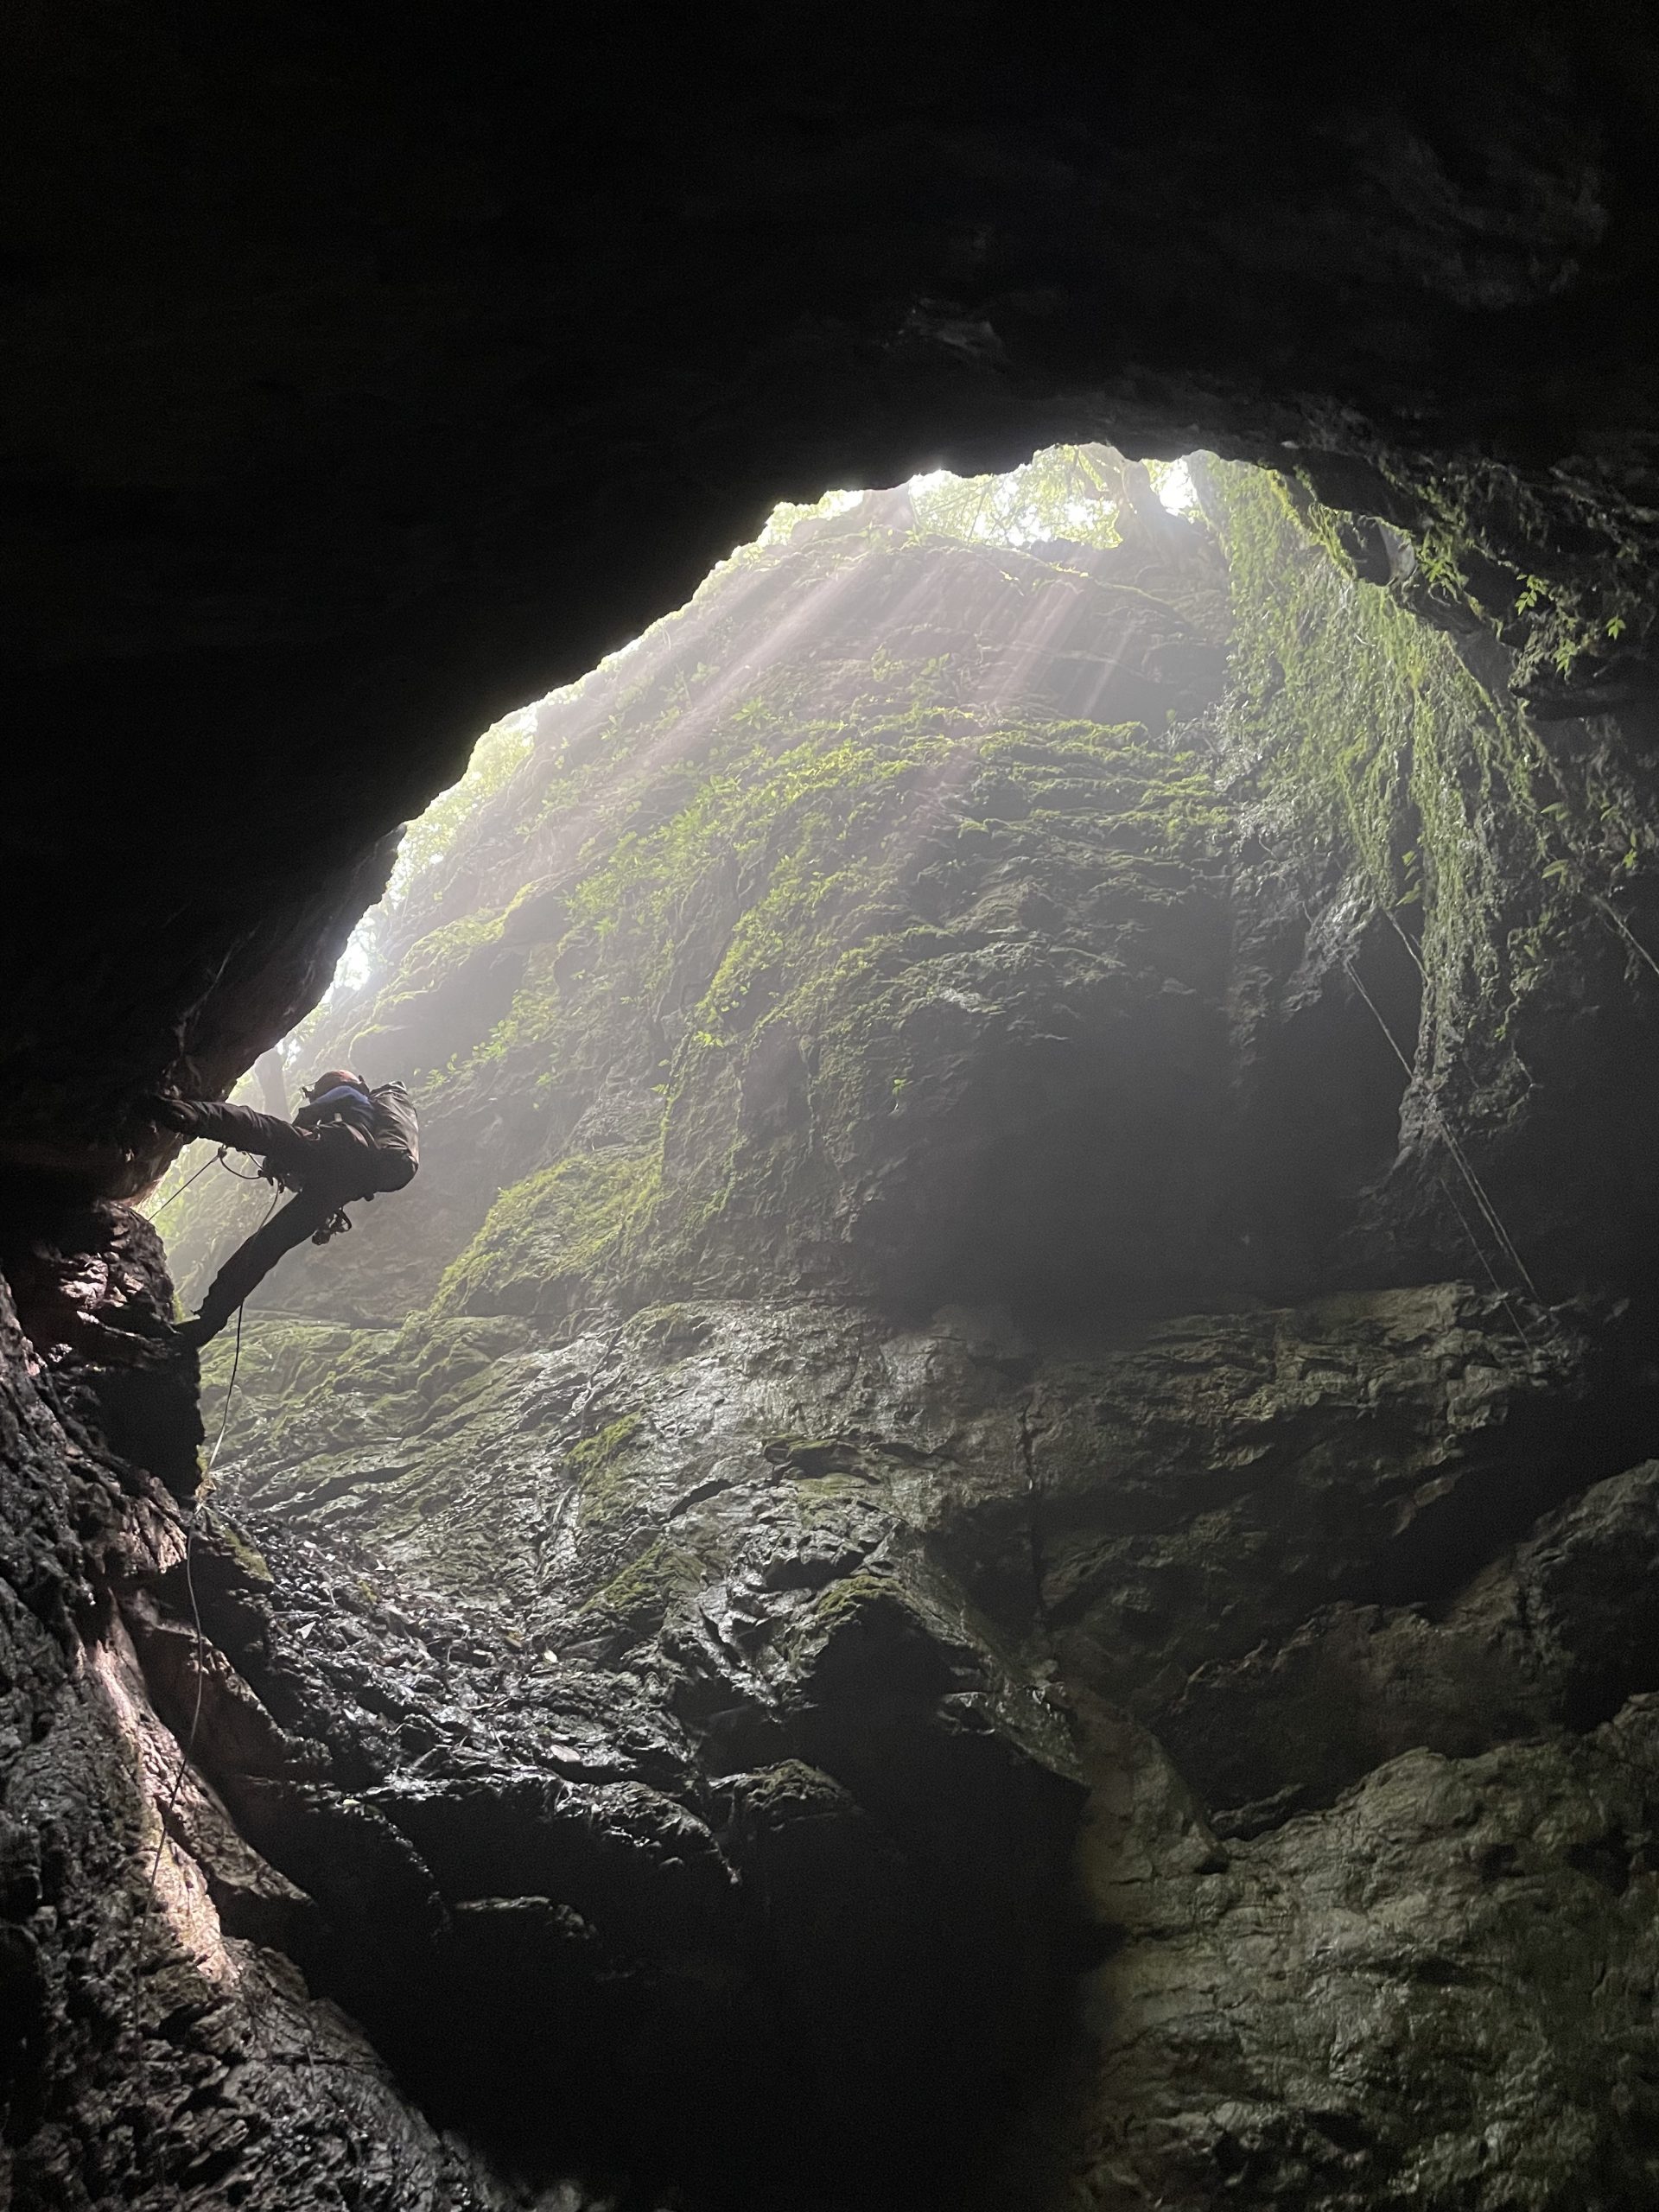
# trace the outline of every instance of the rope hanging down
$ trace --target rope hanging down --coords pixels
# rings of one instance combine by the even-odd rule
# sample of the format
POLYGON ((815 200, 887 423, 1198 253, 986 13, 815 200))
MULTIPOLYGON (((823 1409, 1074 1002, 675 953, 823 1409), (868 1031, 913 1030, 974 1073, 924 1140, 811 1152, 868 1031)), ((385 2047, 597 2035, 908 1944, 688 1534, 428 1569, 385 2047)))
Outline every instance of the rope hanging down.
POLYGON ((245 1182, 255 1182, 270 1179, 263 1173, 245 1174, 232 1166, 226 1158, 227 1146, 222 1146, 156 1206, 149 1218, 154 1220, 188 1191, 200 1177, 215 1165, 222 1166, 233 1179, 245 1182))
MULTIPOLYGON (((1479 1213, 1536 1306, 1544 1307, 1543 1297, 1477 1173, 1470 1164, 1437 1099, 1427 1090, 1423 1095, 1424 1109, 1472 1196, 1479 1213)), ((1531 1349, 1530 1338, 1499 1281, 1485 1251, 1443 1179, 1436 1179, 1522 1343, 1531 1349)), ((1372 1014, 1409 1083, 1415 1077, 1413 1065, 1345 951, 1338 950, 1338 958, 1356 991, 1372 1014)), ((1390 910, 1380 906, 1426 982, 1427 976, 1416 950, 1390 910)), ((1298 902, 1311 931, 1319 926, 1305 900, 1298 902)))
MULTIPOLYGON (((1476 1200, 1482 1215, 1534 1300, 1541 1307, 1545 1301, 1481 1181, 1471 1166, 1437 1099, 1428 1093, 1425 1100, 1446 1144, 1476 1200)), ((1427 975, 1417 950, 1390 908, 1381 909, 1427 985, 1427 975)), ((1390 1034, 1389 1042, 1404 1064, 1404 1056, 1390 1034)), ((1344 957, 1344 963, 1358 988, 1358 979, 1344 957)))
MULTIPOLYGON (((1522 1344, 1530 1351, 1533 1343, 1486 1252, 1445 1179, 1437 1175, 1436 1181, 1487 1275, 1493 1290, 1522 1344)), ((1543 1305, 1537 1290, 1485 1198, 1472 1169, 1468 1166, 1435 1101, 1427 1101, 1439 1132, 1483 1206, 1483 1218, 1490 1214, 1502 1245, 1513 1257, 1536 1303, 1543 1305)), ((1414 1070, 1388 1023, 1345 954, 1341 963, 1361 998, 1372 1013, 1409 1081, 1414 1070)))
MULTIPOLYGON (((167 1828, 197 1744, 203 1701, 206 1641, 194 1576, 193 1548, 199 1521, 200 1500, 211 1483, 227 1429, 239 1366, 245 1309, 238 1306, 232 1361, 217 1435, 186 1524, 183 1563, 194 1627, 195 1669, 194 1696, 189 1728, 160 1817, 156 1845, 147 1878, 144 1902, 135 1941, 135 1961, 142 1946, 156 1896, 161 1860, 167 1838, 167 1828)), ((274 1192, 264 1217, 268 1222, 282 1194, 280 1189, 274 1192)))
MULTIPOLYGON (((1434 1096, 1425 1090, 1423 1097, 1426 1112, 1468 1189, 1479 1214, 1536 1306, 1547 1311, 1541 1293, 1434 1096)), ((1435 1179, 1523 1344, 1530 1349, 1531 1340, 1503 1287, 1486 1251, 1443 1178, 1435 1179)), ((1339 960, 1352 985, 1377 1022, 1389 1046, 1410 1083, 1416 1071, 1344 951, 1338 951, 1339 960)), ((1385 897, 1377 897, 1376 910, 1387 918, 1426 985, 1429 980, 1421 956, 1385 897)), ((1251 833, 1273 863, 1281 869, 1292 866, 1289 857, 1277 849, 1260 826, 1251 833)), ((1311 931, 1319 927, 1305 899, 1297 901, 1311 931)), ((1210 750, 1219 760, 1220 747, 1212 744, 1210 750)))
POLYGON ((1659 977, 1659 963, 1635 935, 1624 919, 1604 895, 1592 892, 1586 894, 1608 922, 1623 936, 1638 956, 1655 974, 1659 977))
MULTIPOLYGON (((1433 1092, 1426 1089, 1422 1095, 1426 1114, 1443 1141, 1484 1222, 1535 1303, 1547 1312, 1544 1300, 1530 1272, 1433 1092)), ((1595 911, 1610 931, 1616 932, 1658 980, 1659 963, 1608 898, 1588 880, 1586 862, 1563 832, 1558 832, 1568 855, 1570 887, 1595 911)), ((1338 954, 1357 991, 1373 1014, 1409 1080, 1416 1072, 1345 953, 1338 954)), ((1376 909, 1386 918, 1427 985, 1429 978, 1416 946, 1401 925, 1387 886, 1378 886, 1376 909)), ((1444 1179, 1436 1179, 1499 1296, 1504 1295, 1488 1255, 1444 1179)), ((1292 864, 1259 826, 1250 833, 1274 863, 1282 869, 1292 864)), ((1564 809, 1571 804, 1568 791, 1548 748, 1538 746, 1540 758, 1561 794, 1564 809)), ((1199 730, 1207 750, 1218 763, 1225 758, 1222 747, 1209 733, 1199 730)), ((1523 1340, 1530 1342, 1507 1299, 1504 1305, 1523 1340)), ((1311 928, 1316 926, 1305 900, 1300 907, 1311 928)))

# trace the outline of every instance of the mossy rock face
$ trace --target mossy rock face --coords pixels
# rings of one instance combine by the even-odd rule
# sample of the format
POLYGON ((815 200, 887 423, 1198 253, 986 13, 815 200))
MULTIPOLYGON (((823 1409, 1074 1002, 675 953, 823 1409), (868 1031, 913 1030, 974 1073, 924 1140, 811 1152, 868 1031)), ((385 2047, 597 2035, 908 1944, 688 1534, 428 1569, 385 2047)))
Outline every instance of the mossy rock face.
MULTIPOLYGON (((1228 928, 1217 851, 1228 812, 1184 730, 1215 702, 1224 673, 1224 602, 1217 549, 1194 528, 1181 543, 1001 552, 876 527, 787 543, 739 561, 631 653, 543 711, 535 747, 395 915, 382 977, 315 1040, 319 1057, 414 1055, 365 1072, 412 1077, 428 1129, 420 1183, 360 1212, 355 1243, 288 1262, 270 1301, 380 1320, 439 1292, 441 1307, 577 1313, 591 1292, 628 1299, 753 1286, 769 1265, 797 1282, 919 1294, 962 1266, 955 1221, 975 1212, 1021 1149, 1075 1184, 1099 1122, 1106 1151, 1135 1144, 1099 1092, 1109 1062, 1204 1113, 1223 1077, 1218 1004, 1228 928), (601 1225, 595 1185, 635 1154, 653 1167, 601 1225), (941 1180, 904 1219, 896 1194, 932 1162, 941 1180)), ((230 1229, 216 1179, 181 1198, 171 1228, 192 1291, 230 1229)), ((976 1233, 1016 1273, 1068 1209, 1050 1198, 1045 1222, 1023 1225, 1023 1203, 976 1233)), ((1145 1266, 1120 1236, 1120 1273, 1145 1266)))
MULTIPOLYGON (((1526 683, 1519 639, 1442 605, 1427 622, 1402 575, 1379 583, 1357 577, 1332 538, 1330 518, 1262 471, 1211 464, 1205 493, 1226 540, 1236 645, 1223 724, 1246 842, 1236 895, 1262 918, 1290 887, 1313 963, 1336 966, 1371 1000, 1376 1028, 1413 1068, 1402 1109, 1400 1160, 1365 1225, 1370 1249, 1484 1249, 1503 1279, 1525 1288, 1522 1269, 1560 1288, 1621 1272, 1648 1235, 1659 1198, 1644 1131, 1659 1065, 1647 996, 1659 943, 1659 816, 1613 725, 1596 720, 1536 721, 1510 687, 1526 683)), ((1294 1078, 1300 1090, 1321 1079, 1303 1064, 1294 1078)))
POLYGON ((652 1282, 756 1287, 768 1272, 827 1287, 842 1281, 914 1299, 1040 1288, 1044 1274, 1128 1278, 1178 1270, 1204 1235, 1202 1192, 1184 1222, 1158 1188, 1163 1142, 1216 1125, 1225 1078, 1226 1037, 1218 988, 1226 958, 1225 905, 1198 861, 1166 857, 1183 839, 1164 814, 1173 785, 1203 785, 1194 762, 1149 753, 1138 734, 1069 727, 982 746, 965 729, 938 759, 943 789, 929 775, 899 779, 885 844, 862 880, 842 879, 805 931, 793 909, 760 945, 734 944, 705 1001, 712 1010, 676 1056, 664 1129, 661 1197, 632 1239, 632 1257, 652 1282), (1138 1220, 1130 1188, 1149 1203, 1138 1220))
POLYGON ((656 1166, 649 1154, 610 1151, 575 1154, 531 1176, 498 1199, 476 1237, 445 1274, 433 1310, 448 1313, 515 1313, 557 1316, 578 1306, 594 1284, 610 1274, 631 1213, 656 1166))
MULTIPOLYGON (((540 737, 425 879, 353 1033, 424 1037, 427 1163, 419 1179, 250 1314, 219 1481, 270 1581, 224 1554, 242 1665, 269 1714, 329 1763, 225 1780, 251 1836, 333 1900, 385 1887, 383 1918, 328 1936, 330 1986, 400 2052, 402 1992, 435 1992, 504 2108, 535 2107, 550 2050, 584 2108, 682 2109, 746 2142, 784 2077, 830 2082, 839 2141, 931 2127, 930 2177, 989 2137, 1048 2146, 1007 2200, 1350 2206, 1481 2193, 1495 2128, 1540 2202, 1584 2149, 1615 2202, 1646 2201, 1648 2139, 1601 2092, 1659 2067, 1638 1981, 1651 1961, 1652 1608, 1659 1531, 1644 1327, 1598 1297, 1542 1309, 1522 1257, 1572 1272, 1574 1206, 1617 1173, 1637 1110, 1621 1093, 1594 1125, 1609 1154, 1529 1191, 1516 1180, 1549 1101, 1641 1058, 1640 1023, 1557 1027, 1564 1002, 1605 1017, 1606 927, 1586 904, 1594 734, 1561 734, 1549 757, 1470 650, 1420 621, 1365 532, 1220 466, 1205 485, 1214 527, 1002 555, 847 520, 734 563, 680 616, 547 710, 540 737), (1071 2068, 1052 2054, 1082 2003, 1099 2035, 1071 2068)), ((1624 1235, 1641 1236, 1652 1164, 1632 1177, 1624 1235)))
MULTIPOLYGON (((631 652, 542 709, 530 748, 395 912, 381 974, 315 1041, 319 1056, 407 1053, 426 1121, 425 1166, 414 1189, 359 1209, 354 1241, 291 1258, 262 1298, 360 1324, 395 1320, 416 1304, 575 1322, 599 1303, 816 1288, 930 1304, 954 1296, 1068 1307, 1292 1294, 1354 1272, 1397 1280, 1489 1264, 1519 1290, 1575 1282, 1611 1217, 1633 1246, 1659 1211, 1640 1103, 1659 1083, 1637 977, 1659 826, 1593 725, 1533 726, 1507 692, 1503 652, 1424 623, 1393 579, 1365 582, 1323 512, 1261 473, 1217 463, 1198 471, 1210 521, 1101 547, 998 551, 871 524, 798 537, 737 560, 631 652)), ((191 1293, 261 1201, 214 1175, 183 1196, 168 1222, 191 1293)))

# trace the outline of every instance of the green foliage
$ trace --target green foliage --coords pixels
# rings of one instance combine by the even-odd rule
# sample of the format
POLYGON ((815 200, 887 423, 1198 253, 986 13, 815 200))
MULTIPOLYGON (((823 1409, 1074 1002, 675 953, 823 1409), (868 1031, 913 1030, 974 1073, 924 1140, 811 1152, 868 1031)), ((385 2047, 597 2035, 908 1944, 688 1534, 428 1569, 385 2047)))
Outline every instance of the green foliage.
MULTIPOLYGON (((1117 518, 1122 498, 1122 461, 1109 448, 1096 445, 1059 445, 1039 451, 1029 462, 1001 474, 962 478, 942 469, 912 480, 907 486, 916 527, 924 532, 988 546, 1023 547, 1046 539, 1107 547, 1122 542, 1117 518)), ((732 556, 741 563, 789 543, 801 524, 841 520, 857 524, 863 493, 836 490, 808 505, 782 503, 774 509, 760 538, 732 556)))
POLYGON ((738 549, 732 558, 740 559, 788 543, 796 528, 803 522, 836 518, 856 509, 864 495, 859 491, 831 490, 810 503, 780 502, 773 508, 760 536, 749 545, 738 549))
POLYGON ((1020 547, 1046 538, 1107 547, 1120 543, 1121 462, 1103 446, 1058 446, 1041 451, 1025 465, 1001 474, 961 479, 944 473, 916 480, 912 488, 918 525, 925 531, 970 542, 1020 547))
POLYGON ((412 881, 447 852, 461 830, 484 804, 499 791, 532 753, 535 746, 536 709, 531 707, 504 717, 478 739, 462 778, 437 798, 406 830, 387 896, 394 902, 404 895, 412 881))
POLYGON ((1317 844, 1351 852, 1379 909, 1425 900, 1424 963, 1432 973, 1466 978, 1489 1005, 1505 1006, 1509 988, 1504 885, 1513 838, 1529 840, 1542 866, 1535 758, 1514 711, 1492 701, 1460 662, 1450 640, 1399 606, 1385 589, 1355 582, 1301 526, 1277 480, 1258 470, 1222 466, 1212 472, 1230 564, 1236 635, 1229 738, 1259 765, 1262 784, 1317 844))
MULTIPOLYGON (((1235 758, 1250 763, 1270 818, 1290 826, 1302 849, 1351 854, 1379 911, 1422 906, 1421 956, 1438 1049, 1449 1049, 1475 1007, 1491 1040, 1503 1037, 1521 1001, 1548 982, 1551 946, 1643 842, 1630 817, 1587 772, 1551 754, 1508 694, 1493 696, 1464 663, 1452 640, 1383 588, 1357 582, 1298 517, 1278 480, 1261 471, 1218 464, 1211 471, 1211 495, 1228 550, 1235 611, 1234 684, 1226 731, 1235 758)), ((1455 546, 1429 551, 1429 572, 1448 593, 1464 587, 1455 546)), ((1526 595, 1535 603, 1546 588, 1534 576, 1526 595)))

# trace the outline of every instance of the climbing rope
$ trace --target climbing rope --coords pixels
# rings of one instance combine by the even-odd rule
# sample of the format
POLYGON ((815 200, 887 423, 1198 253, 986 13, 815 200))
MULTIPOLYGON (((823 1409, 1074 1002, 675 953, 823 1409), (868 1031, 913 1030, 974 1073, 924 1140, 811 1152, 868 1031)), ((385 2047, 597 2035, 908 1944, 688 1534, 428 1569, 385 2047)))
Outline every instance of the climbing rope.
MULTIPOLYGON (((1459 1167, 1504 1250, 1513 1261, 1537 1305, 1542 1307, 1543 1301, 1472 1170, 1467 1163, 1436 1101, 1426 1092, 1425 1103, 1453 1160, 1459 1167)), ((1510 1299, 1503 1288, 1487 1254, 1445 1179, 1437 1175, 1436 1181, 1479 1261, 1512 1326, 1529 1352, 1533 1343, 1510 1299)), ((1339 955, 1344 968, 1359 996, 1370 1010, 1409 1081, 1415 1072, 1390 1027, 1344 951, 1339 955)))
POLYGON ((1604 917, 1624 938, 1638 956, 1655 974, 1659 977, 1659 963, 1635 935, 1624 919, 1603 894, 1589 891, 1586 894, 1604 917))
MULTIPOLYGON (((218 1432, 196 1497, 188 1510, 182 1562, 193 1620, 195 1667, 194 1696, 189 1730, 161 1814, 156 1849, 147 1878, 144 1903, 135 1942, 135 1959, 142 1946, 155 1899, 162 1856, 166 1843, 168 1822, 175 1807, 183 1780, 194 1756, 198 1738, 204 1692, 206 1640, 194 1575, 193 1546, 199 1522, 200 1502, 211 1484, 228 1426, 239 1366, 245 1308, 238 1305, 232 1361, 218 1432)), ((274 1192, 264 1219, 269 1221, 281 1195, 280 1188, 274 1192)))
POLYGON ((153 1220, 175 1202, 203 1174, 215 1164, 223 1162, 223 1150, 218 1155, 210 1157, 159 1205, 149 1217, 153 1220))
MULTIPOLYGON (((1425 1110, 1474 1201, 1478 1211, 1540 1310, 1547 1311, 1541 1293, 1432 1090, 1421 1093, 1425 1110)), ((1530 1351, 1533 1343, 1481 1242, 1443 1176, 1435 1179, 1522 1343, 1530 1351)), ((1416 1071, 1345 951, 1338 947, 1338 959, 1356 991, 1372 1014, 1410 1084, 1416 1071)), ((1376 905, 1399 938, 1425 985, 1429 981, 1421 955, 1385 898, 1378 897, 1376 905)), ((1264 831, 1258 827, 1252 834, 1275 866, 1287 869, 1291 864, 1287 856, 1276 851, 1264 831)), ((1297 902, 1311 931, 1319 928, 1306 900, 1297 902)), ((1207 739, 1213 758, 1223 758, 1218 743, 1207 739)))
POLYGON ((249 1174, 232 1167, 226 1157, 227 1147, 222 1146, 156 1207, 149 1217, 152 1221, 185 1193, 191 1185, 216 1164, 220 1166, 235 1179, 245 1182, 256 1182, 273 1179, 263 1172, 249 1174))
MULTIPOLYGON (((1421 1095, 1426 1114, 1468 1188, 1480 1216, 1538 1308, 1546 1306, 1541 1291, 1433 1092, 1426 1090, 1421 1095)), ((1522 1342, 1530 1350, 1532 1341, 1501 1283, 1487 1254, 1442 1177, 1435 1180, 1452 1205, 1452 1208, 1522 1342)), ((1338 946, 1337 955, 1353 988, 1373 1016, 1409 1083, 1414 1078, 1415 1068, 1357 970, 1348 953, 1338 946)), ((1421 957, 1391 909, 1378 901, 1378 910, 1385 915, 1425 982, 1428 980, 1421 957)), ((1300 901, 1300 910, 1310 930, 1316 932, 1319 926, 1305 899, 1300 901)), ((1284 864, 1259 831, 1256 836, 1274 860, 1284 864)))
POLYGON ((274 1174, 265 1169, 246 1173, 232 1166, 226 1156, 227 1147, 220 1146, 217 1155, 218 1160, 234 1179, 248 1183, 265 1181, 271 1182, 276 1180, 274 1174))
MULTIPOLYGON (((1468 1160, 1457 1137, 1446 1119, 1438 1100, 1430 1095, 1426 1098, 1448 1149, 1475 1198, 1479 1211, 1537 1305, 1543 1306, 1541 1295, 1485 1188, 1468 1160)), ((1429 978, 1417 949, 1401 925, 1393 909, 1385 906, 1381 910, 1416 967, 1425 985, 1429 978)))
MULTIPOLYGON (((1535 1305, 1548 1313, 1543 1297, 1485 1186, 1471 1164, 1433 1089, 1426 1084, 1421 1093, 1426 1118, 1441 1139, 1481 1220, 1535 1305)), ((1561 868, 1569 884, 1659 980, 1659 963, 1605 894, 1593 887, 1585 860, 1558 823, 1554 831, 1568 856, 1561 868)), ((1444 1177, 1436 1180, 1522 1340, 1531 1345, 1527 1332, 1503 1288, 1485 1249, 1444 1177)), ((1414 1069, 1345 952, 1338 947, 1338 957, 1356 991, 1372 1013, 1409 1081, 1415 1079, 1414 1069)), ((1427 986, 1429 979, 1418 948, 1399 922, 1388 886, 1375 886, 1376 910, 1385 917, 1427 986)), ((1549 749, 1531 734, 1541 765, 1561 795, 1561 814, 1572 811, 1571 793, 1549 749)), ((1283 869, 1291 865, 1259 826, 1252 834, 1271 861, 1283 869)), ((1194 729, 1215 760, 1224 761, 1224 751, 1216 734, 1196 725, 1194 729)), ((1305 901, 1300 906, 1311 929, 1317 926, 1305 901)))

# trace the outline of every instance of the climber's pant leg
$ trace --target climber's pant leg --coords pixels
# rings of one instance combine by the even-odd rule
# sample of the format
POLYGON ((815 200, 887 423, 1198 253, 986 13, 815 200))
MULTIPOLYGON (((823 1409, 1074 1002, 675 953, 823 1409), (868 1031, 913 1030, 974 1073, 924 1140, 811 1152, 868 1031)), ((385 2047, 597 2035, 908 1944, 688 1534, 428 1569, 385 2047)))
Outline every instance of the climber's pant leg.
POLYGON ((269 1160, 282 1174, 301 1176, 315 1164, 317 1157, 316 1141, 280 1118, 243 1105, 208 1101, 190 1102, 194 1135, 269 1160))
POLYGON ((309 1237, 332 1217, 340 1203, 337 1195, 306 1189, 296 1195, 231 1255, 211 1284, 200 1308, 201 1318, 216 1330, 223 1325, 286 1253, 309 1237))

